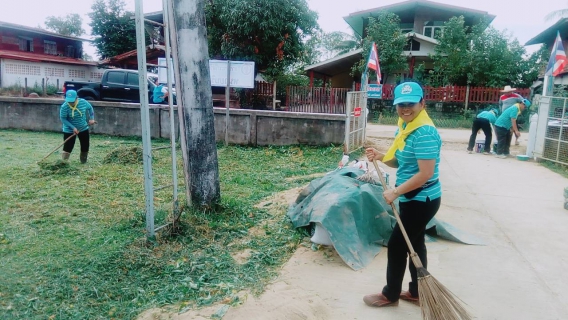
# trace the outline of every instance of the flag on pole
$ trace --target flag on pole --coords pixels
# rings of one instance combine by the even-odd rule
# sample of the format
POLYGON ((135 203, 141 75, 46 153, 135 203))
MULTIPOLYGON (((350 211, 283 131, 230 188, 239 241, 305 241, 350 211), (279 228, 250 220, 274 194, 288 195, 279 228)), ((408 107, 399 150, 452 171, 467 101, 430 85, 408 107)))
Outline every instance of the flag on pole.
POLYGON ((546 70, 545 75, 551 75, 555 77, 561 73, 568 63, 568 61, 560 36, 559 32, 557 30, 557 35, 546 70))
POLYGON ((370 50, 369 58, 367 64, 367 68, 374 70, 377 74, 377 83, 380 83, 381 79, 381 74, 379 60, 377 48, 375 43, 373 43, 371 47, 371 52, 370 50))

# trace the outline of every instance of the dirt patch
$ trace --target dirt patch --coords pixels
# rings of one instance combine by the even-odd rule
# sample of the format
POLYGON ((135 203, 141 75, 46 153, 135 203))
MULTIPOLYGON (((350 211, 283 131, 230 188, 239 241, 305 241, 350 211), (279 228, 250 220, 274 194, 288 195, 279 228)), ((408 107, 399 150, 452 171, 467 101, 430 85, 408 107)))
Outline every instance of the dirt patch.
POLYGON ((299 176, 289 177, 284 180, 288 182, 293 182, 299 180, 313 179, 322 177, 327 173, 314 173, 314 174, 302 176, 299 176))
MULTIPOLYGON (((138 316, 137 320, 186 320, 225 319, 240 319, 244 320, 254 319, 311 319, 318 320, 331 319, 329 309, 321 299, 308 294, 285 283, 281 282, 269 286, 266 293, 262 295, 262 301, 245 292, 236 293, 235 299, 229 298, 215 305, 195 310, 190 309, 179 314, 180 306, 168 306, 147 310, 138 316), (267 318, 266 314, 272 314, 267 318), (241 303, 244 306, 238 307, 241 303), (229 303, 232 307, 228 308, 229 303)), ((239 242, 247 242, 251 237, 265 236, 265 226, 276 222, 286 211, 290 204, 294 203, 296 199, 304 187, 298 187, 275 194, 263 200, 254 207, 267 210, 271 217, 260 225, 250 228, 246 237, 239 240, 239 242)), ((253 251, 247 248, 232 255, 237 264, 243 264, 247 262, 253 251)), ((182 304, 181 309, 185 308, 182 304)))

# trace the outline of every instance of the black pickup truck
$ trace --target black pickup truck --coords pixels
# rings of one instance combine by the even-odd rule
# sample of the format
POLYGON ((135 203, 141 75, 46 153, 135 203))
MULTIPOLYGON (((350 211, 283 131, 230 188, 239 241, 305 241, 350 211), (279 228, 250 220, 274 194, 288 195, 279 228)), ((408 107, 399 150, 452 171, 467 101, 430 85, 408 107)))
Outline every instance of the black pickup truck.
MULTIPOLYGON (((64 93, 68 90, 76 90, 79 97, 88 100, 92 100, 115 101, 140 103, 139 90, 138 70, 116 69, 106 69, 103 74, 100 82, 68 81, 64 82, 64 93)), ((155 85, 152 78, 149 76, 147 89, 150 103, 152 103, 152 95, 155 85)))

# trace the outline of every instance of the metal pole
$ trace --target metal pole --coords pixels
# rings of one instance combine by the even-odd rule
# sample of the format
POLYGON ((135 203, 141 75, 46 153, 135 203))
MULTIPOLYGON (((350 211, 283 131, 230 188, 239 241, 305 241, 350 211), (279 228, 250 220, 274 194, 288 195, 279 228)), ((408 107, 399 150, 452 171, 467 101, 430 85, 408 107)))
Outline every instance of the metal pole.
POLYGON ((231 85, 230 81, 231 73, 231 61, 227 61, 227 76, 225 94, 226 113, 225 122, 225 146, 229 145, 228 144, 229 130, 229 120, 230 96, 230 91, 231 85))
POLYGON ((172 74, 169 72, 173 70, 173 67, 170 62, 171 56, 169 26, 168 16, 169 18, 167 0, 163 0, 163 7, 164 13, 163 15, 165 43, 166 49, 166 60, 167 80, 169 96, 168 103, 169 101, 170 123, 170 136, 172 152, 172 167, 173 199, 174 218, 178 211, 178 193, 177 170, 176 142, 175 137, 175 127, 174 123, 175 119, 174 114, 173 98, 172 81, 172 74))
POLYGON ((175 26, 173 4, 171 0, 164 0, 167 4, 168 24, 167 26, 170 31, 171 39, 170 37, 170 42, 172 50, 173 62, 174 69, 178 71, 175 75, 175 79, 178 86, 176 92, 178 119, 180 134, 180 142, 184 171, 184 180, 186 192, 186 206, 192 206, 191 183, 191 179, 188 173, 190 165, 189 163, 187 147, 187 139, 192 137, 186 137, 185 124, 185 117, 183 105, 183 91, 180 86, 181 82, 179 68, 178 63, 179 65, 177 34, 175 26))
POLYGON ((142 0, 136 0, 135 7, 136 40, 137 44, 137 57, 139 76, 140 107, 142 130, 143 152, 144 181, 146 212, 146 229, 148 238, 152 238, 155 236, 154 223, 154 218, 153 187, 151 143, 148 98, 148 91, 144 89, 148 87, 148 81, 146 67, 146 59, 145 36, 142 0))

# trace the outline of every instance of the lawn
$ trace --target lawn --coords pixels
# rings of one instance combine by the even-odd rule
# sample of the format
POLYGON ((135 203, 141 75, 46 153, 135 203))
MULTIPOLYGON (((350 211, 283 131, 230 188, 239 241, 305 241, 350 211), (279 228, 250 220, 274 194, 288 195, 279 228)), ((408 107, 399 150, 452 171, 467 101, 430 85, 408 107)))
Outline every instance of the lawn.
MULTIPOLYGON (((137 162, 124 164, 104 161, 113 151, 141 147, 140 139, 92 135, 89 163, 81 165, 78 159, 79 144, 72 154, 69 167, 56 170, 41 169, 36 163, 62 142, 61 134, 0 130, 0 284, 0 319, 133 319, 145 309, 173 304, 179 309, 203 306, 217 302, 238 303, 237 292, 247 290, 258 295, 285 263, 304 236, 293 229, 285 214, 285 205, 275 212, 254 205, 277 192, 304 185, 312 179, 309 175, 331 171, 341 157, 341 147, 272 147, 260 148, 218 145, 218 154, 222 199, 219 207, 211 213, 184 207, 179 228, 161 235, 153 242, 146 241, 145 229, 143 165, 137 162), (251 254, 247 261, 237 262, 232 256, 245 250, 251 254)), ((171 154, 166 150, 154 151, 153 172, 156 186, 171 183, 171 154)), ((172 204, 170 188, 155 193, 157 219, 166 220, 172 204)), ((60 156, 59 150, 47 159, 47 163, 55 163, 60 156)), ((153 141, 153 146, 168 146, 169 140, 153 141)), ((179 182, 183 181, 180 161, 179 182)), ((185 193, 181 185, 180 196, 185 193)))

